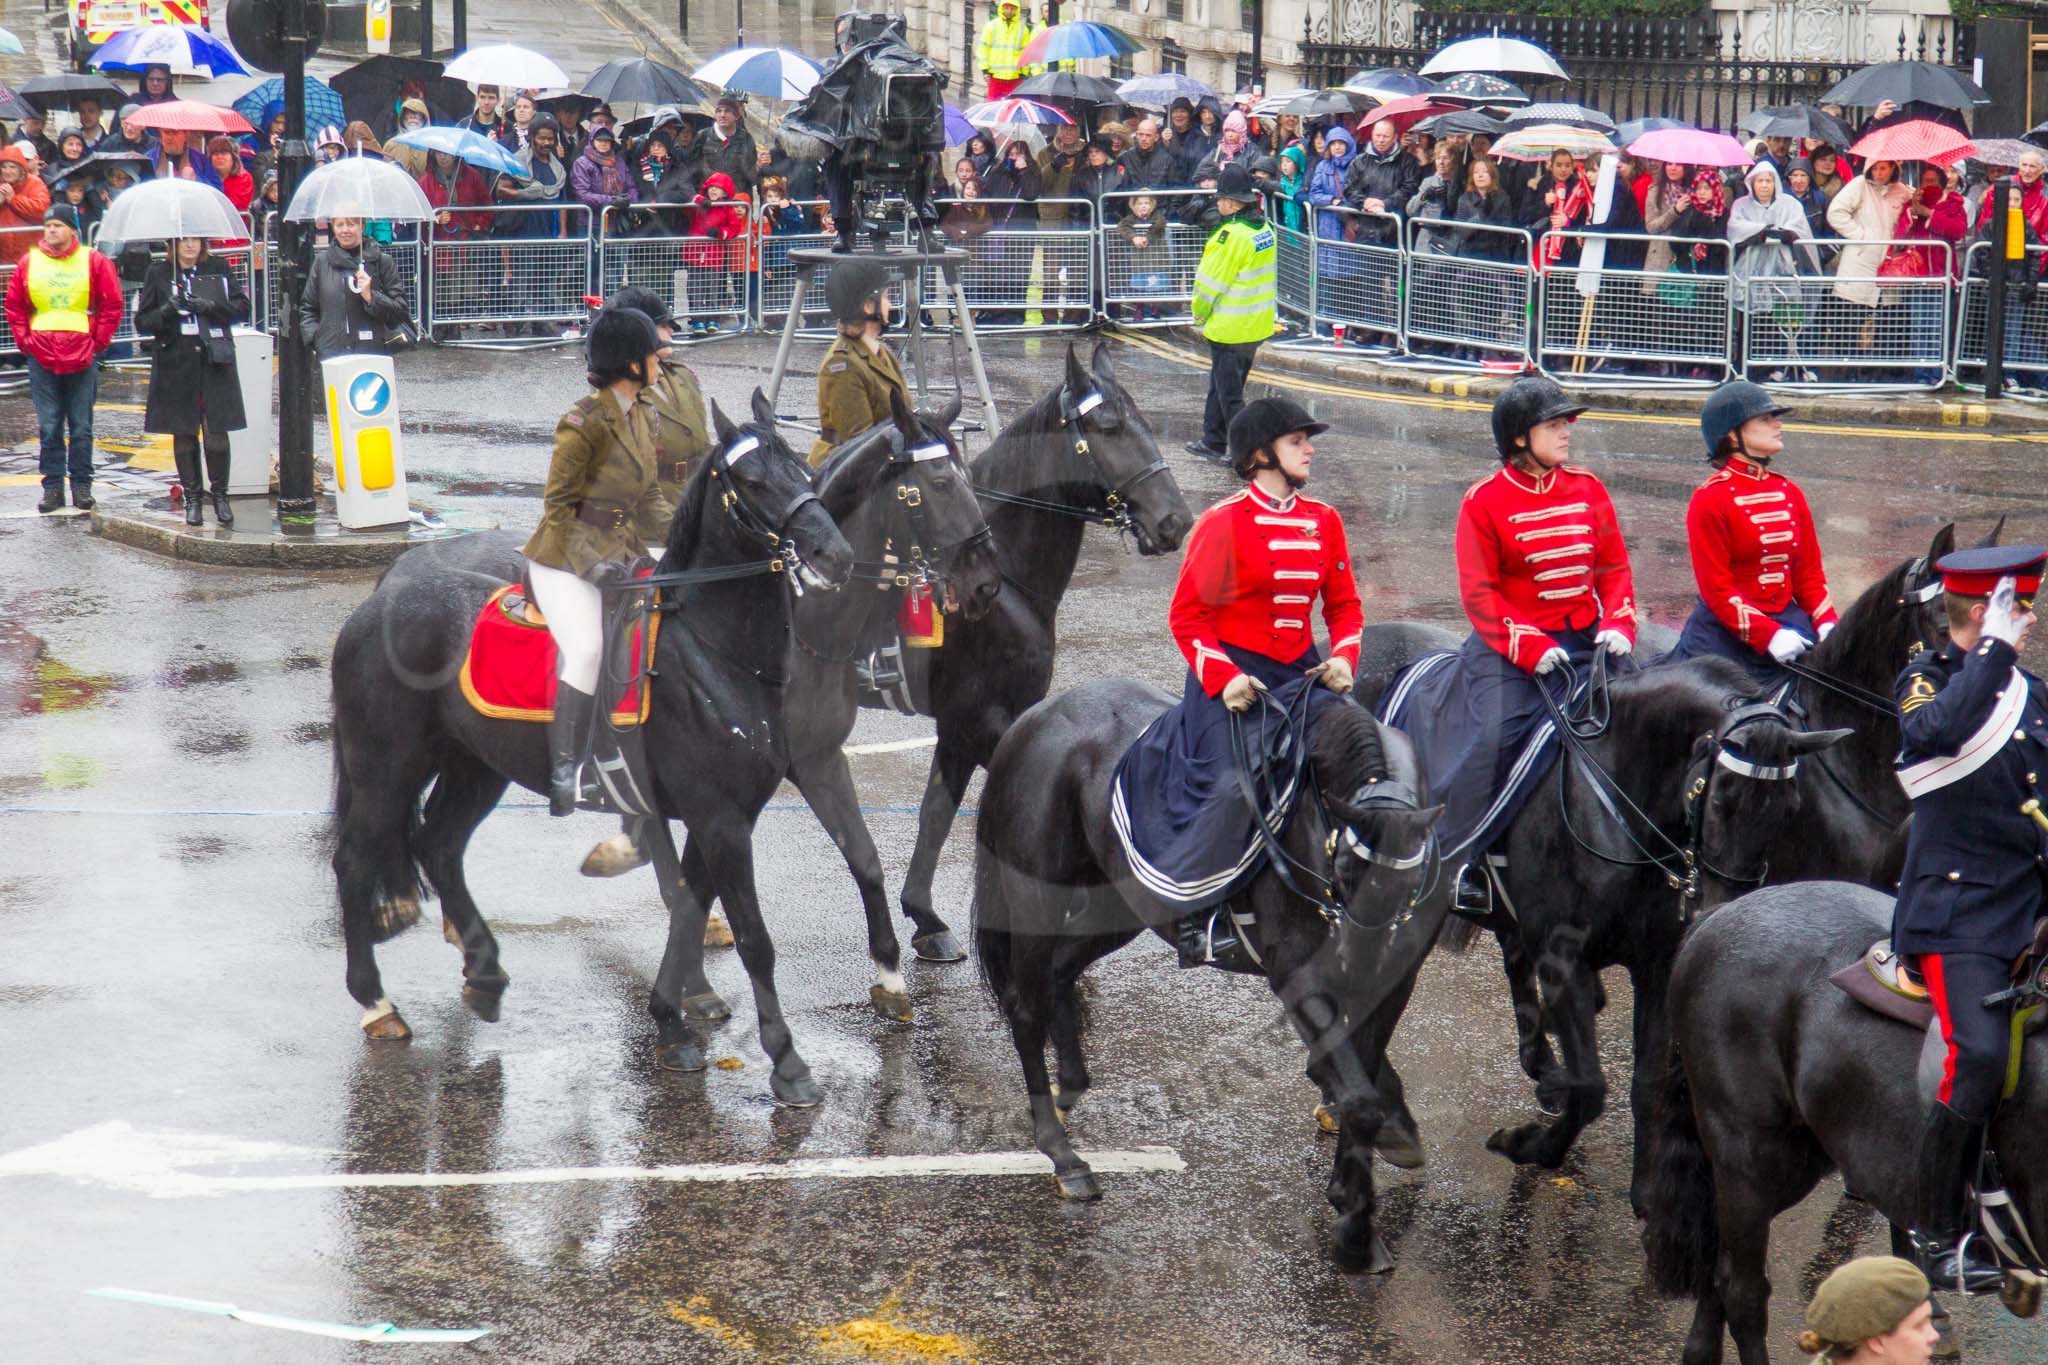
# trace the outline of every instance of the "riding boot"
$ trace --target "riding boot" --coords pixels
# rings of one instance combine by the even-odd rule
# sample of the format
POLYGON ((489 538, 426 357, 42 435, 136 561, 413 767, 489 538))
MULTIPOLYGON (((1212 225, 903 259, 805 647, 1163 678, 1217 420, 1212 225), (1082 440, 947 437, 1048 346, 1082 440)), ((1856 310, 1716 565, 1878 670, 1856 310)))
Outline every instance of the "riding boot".
POLYGON ((202 525, 203 490, 200 453, 196 437, 179 435, 173 437, 173 452, 185 510, 185 521, 188 526, 202 525))
POLYGON ((559 681, 553 716, 549 724, 550 764, 550 815, 559 817, 571 814, 577 808, 579 776, 587 750, 595 704, 593 697, 559 681))
POLYGON ((1939 1101, 1934 1105, 1921 1138, 1917 1166, 1920 1201, 1920 1224, 1913 1232, 1915 1259, 1933 1287, 1970 1294, 1996 1292, 2005 1276, 1982 1236, 1972 1236, 1974 1204, 1967 1191, 1982 1149, 1986 1124, 1966 1119, 1939 1101))
POLYGON ((218 523, 224 527, 233 526, 234 514, 228 500, 228 486, 230 445, 224 436, 217 438, 209 431, 204 450, 204 457, 212 504, 218 523))
POLYGON ((1179 956, 1179 966, 1184 969, 1211 966, 1233 971, 1255 972, 1259 970, 1229 913, 1220 906, 1185 916, 1176 923, 1175 941, 1179 956))

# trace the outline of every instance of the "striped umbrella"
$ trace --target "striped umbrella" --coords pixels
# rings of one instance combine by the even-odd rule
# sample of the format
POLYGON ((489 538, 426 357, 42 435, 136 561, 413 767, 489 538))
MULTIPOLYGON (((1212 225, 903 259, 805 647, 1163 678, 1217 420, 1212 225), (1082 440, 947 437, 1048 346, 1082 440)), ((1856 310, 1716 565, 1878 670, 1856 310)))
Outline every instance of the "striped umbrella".
POLYGON ((1594 130, 1560 125, 1540 125, 1510 130, 1492 145, 1491 154, 1497 157, 1527 161, 1545 160, 1558 151, 1567 151, 1576 158, 1592 157, 1614 149, 1612 142, 1604 135, 1594 130))
POLYGON ((1966 135, 1945 124, 1926 119, 1916 119, 1893 124, 1868 133, 1849 148, 1852 155, 1870 160, 1884 160, 1897 162, 1918 161, 1941 165, 1965 158, 1977 149, 1966 135))
POLYGON ((175 75, 202 75, 212 78, 249 74, 229 45, 201 27, 158 24, 122 29, 96 50, 89 64, 100 70, 141 71, 152 65, 164 65, 175 75))
POLYGON ((801 53, 779 48, 748 47, 731 50, 716 56, 692 73, 693 80, 713 88, 746 93, 777 100, 797 100, 807 95, 816 84, 822 72, 819 66, 801 53))
POLYGON ((1041 29, 1027 42, 1022 51, 1023 61, 1029 65, 1040 65, 1056 61, 1127 55, 1143 51, 1143 44, 1115 26, 1094 22, 1071 22, 1058 24, 1041 29))

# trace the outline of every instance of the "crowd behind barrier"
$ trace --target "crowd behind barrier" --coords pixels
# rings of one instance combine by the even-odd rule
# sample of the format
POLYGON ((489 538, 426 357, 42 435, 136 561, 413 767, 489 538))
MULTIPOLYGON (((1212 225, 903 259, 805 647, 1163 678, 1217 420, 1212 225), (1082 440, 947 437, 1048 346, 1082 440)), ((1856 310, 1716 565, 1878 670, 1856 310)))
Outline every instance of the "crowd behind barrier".
MULTIPOLYGON (((1741 372, 1782 385, 1932 388, 1949 380, 1978 381, 1984 362, 1990 245, 1918 241, 1859 242, 1875 265, 1844 276, 1840 244, 1823 238, 1786 253, 1797 273, 1730 275, 1727 240, 1580 231, 1560 233, 1322 205, 1291 224, 1276 216, 1279 306, 1290 348, 1347 350, 1448 368, 1533 366, 1561 381, 1709 385, 1741 372), (1919 248, 1921 274, 1892 269, 1893 248, 1919 248), (1643 248, 1652 240, 1668 246, 1671 266, 1648 269, 1643 248)), ((443 222, 370 226, 397 264, 414 325, 437 342, 563 334, 587 316, 586 296, 642 284, 668 298, 693 335, 782 329, 798 275, 790 253, 835 243, 821 201, 747 206, 727 239, 681 231, 648 205, 592 211, 574 203, 465 209, 443 222)), ((1119 191, 1092 198, 942 200, 944 243, 967 252, 962 285, 978 331, 1077 328, 1102 319, 1135 328, 1189 325, 1194 273, 1215 216, 1208 190, 1119 191)), ((2029 247, 2024 262, 2010 262, 2005 359, 2014 384, 2048 388, 2048 301, 2037 288, 2048 265, 2048 248, 2029 247)), ((275 212, 245 242, 215 245, 251 294, 255 325, 280 330, 275 212)), ((132 300, 162 243, 136 243, 114 253, 132 309, 116 340, 133 344, 132 300)), ((829 336, 825 266, 805 301, 800 336, 829 336)), ((936 266, 921 283, 927 321, 947 327, 954 303, 936 266)), ((24 249, 40 229, 0 230, 0 288, 24 249)))

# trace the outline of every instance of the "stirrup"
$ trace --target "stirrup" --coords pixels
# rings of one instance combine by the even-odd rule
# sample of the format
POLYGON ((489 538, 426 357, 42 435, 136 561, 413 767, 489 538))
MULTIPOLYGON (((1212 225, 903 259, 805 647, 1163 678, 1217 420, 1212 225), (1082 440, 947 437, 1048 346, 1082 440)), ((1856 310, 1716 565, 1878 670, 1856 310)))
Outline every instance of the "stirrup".
POLYGON ((2006 1270, 1993 1259, 1986 1259, 1985 1239, 1968 1232, 1952 1240, 1941 1239, 1915 1231, 1910 1236, 1915 1261, 1934 1289, 1972 1296, 1997 1292, 2003 1285, 2006 1270))
POLYGON ((1454 887, 1452 909, 1461 915, 1483 917, 1490 915, 1494 908, 1493 877, 1481 861, 1476 860, 1465 864, 1457 871, 1454 887))
POLYGON ((1235 924, 1220 907, 1185 916, 1177 922, 1175 940, 1179 955, 1179 966, 1184 969, 1212 966, 1234 971, 1257 971, 1257 965, 1235 924), (1219 920, 1223 928, 1219 934, 1219 920))

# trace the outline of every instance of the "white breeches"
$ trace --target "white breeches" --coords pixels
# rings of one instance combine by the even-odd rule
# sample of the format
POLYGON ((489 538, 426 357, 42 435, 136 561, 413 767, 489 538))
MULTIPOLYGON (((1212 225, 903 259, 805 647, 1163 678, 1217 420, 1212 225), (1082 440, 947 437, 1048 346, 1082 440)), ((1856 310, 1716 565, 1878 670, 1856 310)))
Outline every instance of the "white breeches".
POLYGON ((597 587, 577 575, 529 560, 529 575, 536 605, 541 609, 558 649, 558 679, 581 693, 596 695, 602 644, 602 595, 597 587))

